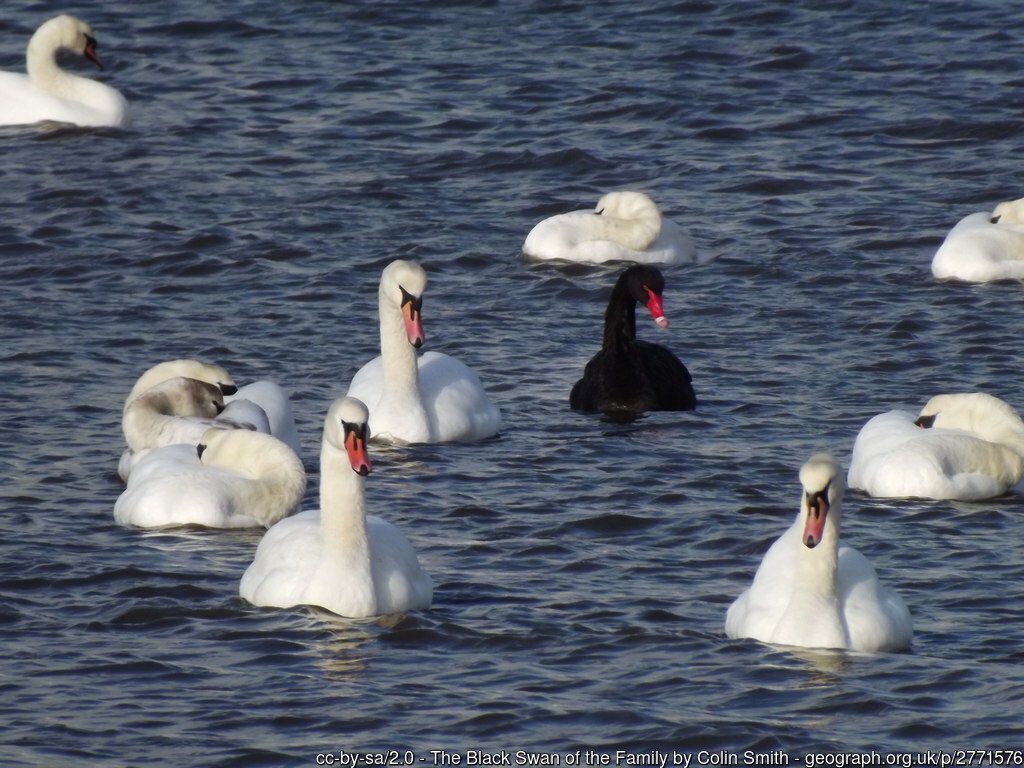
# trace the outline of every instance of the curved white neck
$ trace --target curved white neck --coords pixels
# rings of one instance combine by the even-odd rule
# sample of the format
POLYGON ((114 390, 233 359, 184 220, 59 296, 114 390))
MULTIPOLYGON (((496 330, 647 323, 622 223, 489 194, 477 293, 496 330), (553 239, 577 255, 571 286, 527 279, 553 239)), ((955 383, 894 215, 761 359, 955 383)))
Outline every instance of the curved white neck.
POLYGON ((58 41, 48 34, 37 34, 30 39, 26 55, 26 67, 29 78, 36 87, 57 95, 68 96, 83 88, 83 83, 93 83, 89 79, 66 72, 57 64, 57 54, 60 47, 58 41))

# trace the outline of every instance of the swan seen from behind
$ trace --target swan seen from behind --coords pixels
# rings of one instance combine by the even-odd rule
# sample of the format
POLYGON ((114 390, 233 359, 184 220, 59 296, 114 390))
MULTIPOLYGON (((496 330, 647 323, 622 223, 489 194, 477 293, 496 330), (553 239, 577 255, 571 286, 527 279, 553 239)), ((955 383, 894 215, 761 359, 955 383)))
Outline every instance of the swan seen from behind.
POLYGON ((575 211, 547 218, 535 225, 526 238, 522 251, 527 260, 602 263, 613 261, 628 261, 643 264, 673 265, 696 261, 696 249, 692 239, 670 220, 664 219, 658 207, 648 195, 634 191, 615 191, 602 196, 594 211, 575 211))
POLYGON ((375 440, 399 444, 478 441, 498 434, 501 416, 474 372, 457 359, 438 352, 427 352, 417 357, 417 350, 425 341, 422 319, 422 303, 427 284, 426 272, 415 262, 396 260, 383 269, 378 291, 381 355, 366 363, 353 377, 347 394, 362 401, 370 411, 370 428, 375 440))
POLYGON ((147 528, 190 525, 220 528, 269 527, 299 508, 306 486, 306 475, 301 461, 290 447, 267 433, 215 428, 205 431, 198 445, 175 444, 149 450, 139 458, 123 492, 114 506, 114 519, 121 524, 147 528))
POLYGON ((372 470, 367 450, 369 412, 359 400, 344 396, 330 405, 324 424, 320 464, 320 509, 305 511, 276 523, 262 538, 253 561, 240 580, 239 595, 256 606, 289 607, 299 605, 319 606, 344 617, 358 618, 404 612, 431 606, 433 585, 409 542, 395 526, 365 512, 364 479, 372 470))
POLYGON ((117 90, 98 81, 72 74, 62 69, 57 62, 58 50, 67 49, 85 57, 102 69, 97 53, 98 44, 92 29, 87 23, 68 15, 61 15, 44 22, 31 37, 26 54, 27 74, 0 72, 0 125, 21 125, 47 121, 66 123, 84 127, 121 127, 129 124, 127 101, 117 90))
POLYGON ((726 615, 725 631, 730 638, 749 638, 781 645, 873 652, 901 651, 911 647, 913 635, 911 615, 901 597, 880 583, 872 565, 861 553, 839 541, 843 482, 841 467, 826 453, 811 457, 800 470, 802 492, 800 510, 793 524, 772 544, 756 572, 752 585, 733 602, 726 615))
POLYGON ((933 275, 938 279, 971 282, 985 282, 1012 279, 1024 279, 1024 198, 1017 200, 1002 202, 990 213, 981 212, 968 215, 955 225, 934 255, 931 267, 933 275))
POLYGON ((1024 422, 1008 403, 985 393, 954 393, 934 396, 917 414, 908 411, 894 410, 874 416, 862 427, 855 441, 848 479, 849 487, 865 491, 872 497, 950 499, 970 501, 1000 496, 1024 478, 1024 422))
POLYGON ((664 279, 657 267, 634 265, 621 273, 612 291, 606 311, 601 349, 585 366, 583 377, 575 383, 570 393, 570 406, 576 410, 590 412, 596 411, 637 413, 658 410, 692 410, 697 406, 689 372, 680 360, 666 347, 636 339, 635 307, 638 303, 644 305, 660 328, 668 328, 669 322, 664 314, 662 298, 664 279))

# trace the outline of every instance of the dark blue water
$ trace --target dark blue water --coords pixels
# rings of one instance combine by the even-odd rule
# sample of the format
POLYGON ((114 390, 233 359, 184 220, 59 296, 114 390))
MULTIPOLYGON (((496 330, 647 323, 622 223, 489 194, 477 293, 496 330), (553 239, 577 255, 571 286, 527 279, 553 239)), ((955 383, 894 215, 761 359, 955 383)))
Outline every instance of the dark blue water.
MULTIPOLYGON (((816 449, 830 449, 847 465, 855 433, 870 416, 893 407, 917 409, 936 392, 984 390, 1024 407, 1020 369, 1021 285, 966 286, 932 281, 929 259, 959 217, 1021 195, 1019 160, 1024 143, 1023 18, 1004 2, 779 2, 283 4, 257 0, 229 4, 134 2, 77 10, 95 27, 109 82, 127 94, 136 120, 131 130, 0 129, 0 463, 4 476, 0 522, 0 750, 5 765, 314 765, 317 753, 406 747, 427 758, 429 749, 650 750, 805 753, 1020 747, 1024 741, 1024 506, 1018 493, 980 504, 880 501, 848 494, 843 531, 909 604, 917 627, 913 653, 880 656, 792 651, 723 637, 724 612, 798 508, 797 468, 816 449), (405 617, 352 623, 312 609, 256 610, 236 596, 260 533, 192 530, 147 534, 114 525, 122 401, 139 373, 159 360, 188 356, 220 362, 241 382, 270 377, 291 391, 316 501, 318 436, 326 406, 377 348, 376 280, 394 257, 420 259, 432 278, 424 309, 429 348, 456 354, 476 369, 506 416, 501 439, 474 446, 426 446, 375 454, 367 504, 406 532, 436 583, 434 607, 405 617), (667 272, 668 333, 644 322, 641 334, 672 346, 693 373, 700 409, 615 424, 568 410, 568 391, 599 342, 601 317, 617 268, 525 266, 518 251, 531 225, 548 214, 592 206, 605 190, 643 188, 716 260, 667 272)), ((0 69, 20 69, 28 35, 65 6, 44 0, 6 8, 0 23, 0 69)))

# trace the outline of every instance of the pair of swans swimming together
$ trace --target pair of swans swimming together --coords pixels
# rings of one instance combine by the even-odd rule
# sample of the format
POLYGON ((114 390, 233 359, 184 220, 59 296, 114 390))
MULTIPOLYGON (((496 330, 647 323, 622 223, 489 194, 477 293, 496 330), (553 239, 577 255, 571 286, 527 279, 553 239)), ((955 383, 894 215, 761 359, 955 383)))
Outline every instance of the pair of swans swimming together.
MULTIPOLYGON (((799 472, 804 492, 796 522, 768 549, 751 585, 728 609, 725 632, 731 637, 748 637, 771 643, 875 652, 903 650, 911 645, 913 633, 910 613, 900 597, 881 585, 867 558, 839 541, 843 481, 840 465, 829 456, 813 456, 799 472)), ((856 437, 848 484, 873 496, 973 500, 989 498, 1003 493, 1024 478, 1024 423, 1014 409, 998 398, 982 393, 955 393, 933 396, 917 415, 902 410, 883 413, 869 420, 856 437)))

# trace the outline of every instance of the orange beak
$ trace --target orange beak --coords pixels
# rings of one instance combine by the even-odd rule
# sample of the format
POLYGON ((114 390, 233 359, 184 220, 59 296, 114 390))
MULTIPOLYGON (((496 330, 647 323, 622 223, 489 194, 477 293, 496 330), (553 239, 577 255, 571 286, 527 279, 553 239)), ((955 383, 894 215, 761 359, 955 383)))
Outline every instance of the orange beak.
POLYGON ((371 465, 366 446, 365 431, 365 427, 362 429, 354 428, 346 430, 345 443, 345 447, 353 470, 364 477, 370 473, 371 469, 371 465))
POLYGON ((406 332, 409 342, 416 348, 420 348, 425 342, 425 335, 422 324, 421 303, 411 299, 403 303, 402 308, 406 332))
POLYGON ((808 510, 801 542, 809 548, 813 548, 820 543, 823 537, 824 528, 829 508, 829 503, 826 494, 818 493, 813 495, 807 494, 806 501, 808 510))

